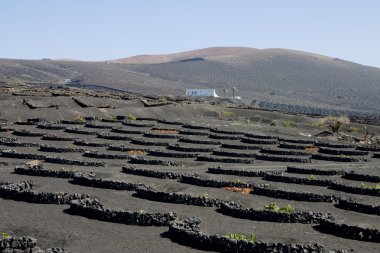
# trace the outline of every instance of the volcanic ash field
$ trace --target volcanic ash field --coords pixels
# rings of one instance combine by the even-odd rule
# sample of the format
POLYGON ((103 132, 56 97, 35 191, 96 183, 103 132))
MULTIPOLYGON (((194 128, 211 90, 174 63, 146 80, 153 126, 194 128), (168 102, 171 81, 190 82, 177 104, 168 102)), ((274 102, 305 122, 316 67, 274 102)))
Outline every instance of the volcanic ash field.
POLYGON ((0 204, 1 208, 0 223, 0 252, 199 252, 207 251, 219 252, 380 252, 380 147, 331 140, 327 138, 305 137, 298 133, 309 133, 314 136, 319 130, 310 127, 311 118, 250 109, 228 108, 212 104, 157 100, 131 95, 120 95, 74 90, 18 88, 2 88, 0 96, 0 204), (270 122, 275 119, 279 122, 293 120, 297 126, 278 125, 271 127, 270 122), (226 110, 235 117, 228 119, 221 117, 226 110), (258 119, 248 121, 244 118, 258 119))

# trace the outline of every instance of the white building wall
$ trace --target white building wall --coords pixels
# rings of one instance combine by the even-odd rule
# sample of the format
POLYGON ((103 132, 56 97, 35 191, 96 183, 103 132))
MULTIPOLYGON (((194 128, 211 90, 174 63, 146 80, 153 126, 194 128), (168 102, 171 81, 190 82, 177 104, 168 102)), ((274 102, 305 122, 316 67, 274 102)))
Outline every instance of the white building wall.
POLYGON ((217 95, 215 91, 215 89, 186 89, 186 96, 202 96, 217 97, 217 95))

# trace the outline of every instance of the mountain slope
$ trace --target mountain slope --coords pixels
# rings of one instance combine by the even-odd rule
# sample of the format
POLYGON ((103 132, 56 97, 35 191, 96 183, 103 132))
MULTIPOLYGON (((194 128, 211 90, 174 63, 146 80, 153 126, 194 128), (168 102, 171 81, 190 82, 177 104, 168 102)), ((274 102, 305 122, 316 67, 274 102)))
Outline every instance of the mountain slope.
POLYGON ((177 53, 170 54, 154 55, 139 55, 131 57, 118 59, 111 61, 115 63, 136 64, 151 64, 171 62, 176 61, 180 61, 185 59, 198 58, 226 57, 232 56, 230 57, 242 56, 253 52, 259 49, 240 47, 211 47, 213 48, 208 48, 189 51, 177 53))
POLYGON ((0 60, 0 81, 13 82, 41 82, 54 83, 61 82, 66 78, 76 79, 85 84, 106 86, 114 89, 153 94, 174 95, 183 94, 185 88, 216 88, 219 95, 232 96, 231 92, 224 94, 222 89, 234 86, 238 89, 238 95, 247 101, 254 100, 256 105, 265 103, 271 107, 278 107, 286 109, 287 105, 291 106, 324 108, 329 113, 328 109, 346 111, 357 111, 361 113, 377 113, 380 103, 378 96, 380 92, 380 69, 366 66, 330 57, 305 52, 283 49, 273 49, 233 48, 217 47, 166 55, 139 56, 103 62, 57 61, 43 60, 45 61, 10 60, 4 59, 0 60))

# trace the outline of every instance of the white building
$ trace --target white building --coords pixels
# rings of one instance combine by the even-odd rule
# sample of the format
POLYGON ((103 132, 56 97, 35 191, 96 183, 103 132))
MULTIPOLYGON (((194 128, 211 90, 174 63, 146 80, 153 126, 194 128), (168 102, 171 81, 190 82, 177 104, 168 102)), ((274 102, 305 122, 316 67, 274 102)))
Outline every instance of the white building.
POLYGON ((186 91, 185 95, 188 96, 199 96, 214 97, 218 97, 218 95, 216 93, 215 89, 186 89, 186 91))

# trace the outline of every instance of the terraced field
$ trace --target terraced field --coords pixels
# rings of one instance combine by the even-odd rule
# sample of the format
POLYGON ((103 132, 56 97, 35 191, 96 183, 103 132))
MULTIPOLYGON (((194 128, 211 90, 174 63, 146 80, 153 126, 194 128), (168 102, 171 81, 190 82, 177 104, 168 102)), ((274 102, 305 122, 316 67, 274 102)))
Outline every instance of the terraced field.
MULTIPOLYGON (((224 252, 380 252, 380 246, 380 171, 380 148, 297 135, 302 129, 278 129, 258 128, 216 118, 196 118, 196 113, 212 115, 213 105, 203 109, 200 105, 179 105, 146 106, 136 97, 122 99, 103 93, 89 93, 72 90, 32 90, 21 92, 2 90, 0 102, 0 203, 1 207, 0 232, 9 234, 12 238, 4 238, 0 244, 0 253, 5 248, 36 249, 35 237, 39 246, 49 252, 197 252, 205 251, 224 252), (17 241, 13 244, 8 241, 21 236, 29 237, 17 241)), ((278 113, 265 113, 266 117, 278 117, 278 113)), ((257 115, 262 112, 245 110, 247 114, 257 115)))

